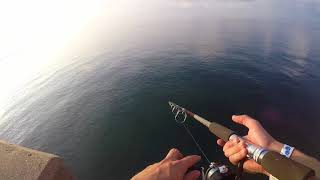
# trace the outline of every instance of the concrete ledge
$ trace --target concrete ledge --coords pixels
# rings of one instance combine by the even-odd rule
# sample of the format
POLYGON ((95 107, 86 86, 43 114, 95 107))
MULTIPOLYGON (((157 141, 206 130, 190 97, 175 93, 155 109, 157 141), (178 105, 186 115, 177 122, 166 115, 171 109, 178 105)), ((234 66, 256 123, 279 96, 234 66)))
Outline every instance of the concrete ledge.
POLYGON ((74 180, 74 178, 64 165, 63 161, 60 157, 55 155, 42 152, 19 146, 8 143, 0 140, 0 179, 11 180, 74 180))

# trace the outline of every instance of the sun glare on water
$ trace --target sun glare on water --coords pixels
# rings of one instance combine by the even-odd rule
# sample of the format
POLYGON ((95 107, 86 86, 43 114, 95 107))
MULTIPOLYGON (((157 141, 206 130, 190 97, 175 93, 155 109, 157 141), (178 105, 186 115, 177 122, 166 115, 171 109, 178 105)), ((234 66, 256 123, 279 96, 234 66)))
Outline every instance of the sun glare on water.
POLYGON ((11 0, 13 1, 0 1, 0 20, 1 24, 0 33, 0 81, 1 85, 0 92, 0 123, 6 105, 13 101, 17 92, 21 90, 24 85, 48 69, 52 70, 56 66, 69 61, 60 57, 66 47, 83 29, 88 28, 87 25, 99 14, 106 3, 98 0, 83 1, 73 0, 63 1, 65 0, 49 1, 36 0, 26 1, 11 0))

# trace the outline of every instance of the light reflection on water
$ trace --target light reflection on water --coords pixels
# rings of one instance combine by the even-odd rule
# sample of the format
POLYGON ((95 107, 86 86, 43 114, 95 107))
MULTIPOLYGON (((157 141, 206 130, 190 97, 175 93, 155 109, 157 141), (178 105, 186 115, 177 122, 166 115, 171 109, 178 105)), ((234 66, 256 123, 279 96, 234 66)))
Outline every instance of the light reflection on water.
MULTIPOLYGON (((1 80, 1 128, 0 137, 14 143, 58 154, 64 157, 67 163, 81 179, 100 179, 107 178, 126 179, 136 171, 149 163, 160 159, 169 147, 178 147, 186 153, 198 153, 189 138, 173 121, 166 102, 172 100, 189 107, 200 114, 236 129, 241 130, 227 119, 234 113, 247 113, 259 119, 274 136, 311 154, 315 154, 320 148, 315 138, 310 138, 309 132, 319 130, 317 110, 320 106, 319 85, 320 78, 319 67, 320 46, 319 5, 318 1, 246 1, 139 1, 106 2, 104 6, 100 6, 96 15, 65 44, 63 50, 58 48, 64 39, 56 40, 54 46, 49 41, 23 49, 27 54, 16 52, 0 60, 1 80), (288 127, 283 131, 279 131, 279 127, 288 127), (45 52, 38 49, 44 45, 45 52)), ((224 160, 221 151, 214 144, 213 137, 200 126, 191 122, 192 130, 201 141, 203 146, 212 160, 224 160)))

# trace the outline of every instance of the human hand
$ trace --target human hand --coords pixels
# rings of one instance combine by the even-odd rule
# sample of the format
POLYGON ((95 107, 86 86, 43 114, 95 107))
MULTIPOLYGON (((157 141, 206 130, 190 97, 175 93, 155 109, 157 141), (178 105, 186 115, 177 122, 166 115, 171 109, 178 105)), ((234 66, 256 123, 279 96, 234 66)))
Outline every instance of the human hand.
MULTIPOLYGON (((265 148, 273 151, 280 152, 282 144, 274 139, 261 125, 258 121, 246 115, 242 115, 238 116, 235 115, 231 117, 233 121, 239 124, 246 126, 249 130, 247 135, 242 138, 252 143, 265 148)), ((241 139, 235 139, 225 142, 219 138, 217 142, 220 146, 223 146, 223 150, 225 154, 229 159, 232 164, 236 164, 242 159, 246 158, 247 152, 245 142, 241 139)), ((264 170, 262 166, 258 164, 253 160, 247 160, 244 164, 244 169, 252 173, 263 173, 269 176, 269 173, 264 170)))
POLYGON ((163 160, 159 162, 149 166, 145 169, 133 177, 131 180, 195 180, 200 176, 200 172, 196 170, 187 173, 187 170, 202 158, 200 156, 194 155, 183 157, 183 155, 176 149, 171 149, 167 155, 163 160))

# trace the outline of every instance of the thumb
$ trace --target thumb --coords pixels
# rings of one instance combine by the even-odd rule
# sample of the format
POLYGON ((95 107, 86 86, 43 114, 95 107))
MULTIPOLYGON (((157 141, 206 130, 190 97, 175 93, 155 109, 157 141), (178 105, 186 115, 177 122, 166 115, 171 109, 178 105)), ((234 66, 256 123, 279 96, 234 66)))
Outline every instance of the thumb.
POLYGON ((184 176, 183 180, 196 180, 200 175, 201 174, 200 171, 196 170, 194 170, 188 173, 184 176))
POLYGON ((260 123, 259 125, 259 122, 247 115, 233 115, 232 118, 233 121, 237 123, 245 126, 250 129, 253 128, 259 127, 260 123))

